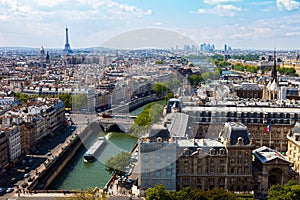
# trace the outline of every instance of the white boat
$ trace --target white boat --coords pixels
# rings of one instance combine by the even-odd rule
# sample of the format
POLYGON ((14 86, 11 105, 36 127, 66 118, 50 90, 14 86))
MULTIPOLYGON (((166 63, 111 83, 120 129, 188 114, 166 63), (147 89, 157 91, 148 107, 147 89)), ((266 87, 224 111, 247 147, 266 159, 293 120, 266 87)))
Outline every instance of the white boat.
POLYGON ((102 151, 102 149, 104 145, 106 140, 105 137, 98 137, 98 139, 88 150, 84 155, 83 158, 84 156, 84 162, 92 162, 96 160, 97 154, 101 149, 102 151))

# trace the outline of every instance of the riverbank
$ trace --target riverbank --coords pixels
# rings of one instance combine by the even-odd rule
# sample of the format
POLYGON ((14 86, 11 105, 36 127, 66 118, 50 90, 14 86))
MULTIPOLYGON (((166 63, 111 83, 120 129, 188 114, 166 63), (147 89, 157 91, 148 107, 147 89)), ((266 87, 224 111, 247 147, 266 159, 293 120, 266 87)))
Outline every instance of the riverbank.
POLYGON ((100 154, 99 154, 94 162, 88 163, 83 162, 83 155, 87 150, 94 142, 97 139, 98 135, 94 135, 87 140, 79 149, 76 154, 65 167, 57 177, 47 189, 52 190, 75 190, 85 190, 96 187, 103 188, 109 179, 110 175, 105 169, 105 164, 106 160, 122 151, 130 151, 136 142, 137 138, 131 136, 123 133, 109 133, 105 135, 106 139, 106 143, 100 154))

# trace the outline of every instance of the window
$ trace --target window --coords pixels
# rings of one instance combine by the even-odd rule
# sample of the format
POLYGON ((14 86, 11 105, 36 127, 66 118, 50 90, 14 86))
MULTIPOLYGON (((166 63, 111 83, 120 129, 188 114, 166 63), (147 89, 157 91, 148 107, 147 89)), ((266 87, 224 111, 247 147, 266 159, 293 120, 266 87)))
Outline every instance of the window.
POLYGON ((184 173, 188 173, 189 172, 189 168, 188 167, 184 167, 184 173))
POLYGON ((197 185, 200 185, 202 182, 201 178, 197 178, 197 185))
POLYGON ((156 156, 157 161, 158 160, 162 159, 161 158, 161 157, 158 153, 156 156))
POLYGON ((235 164, 236 161, 235 158, 231 158, 230 162, 231 160, 231 164, 235 164))
POLYGON ((225 169, 224 166, 220 166, 220 173, 225 173, 225 169))
POLYGON ((197 169, 198 174, 201 174, 202 172, 202 167, 200 165, 197 169))
POLYGON ((167 176, 172 176, 172 172, 171 171, 167 171, 167 176))
POLYGON ((212 165, 210 168, 210 173, 213 173, 211 174, 215 173, 215 169, 212 165))
POLYGON ((238 159, 238 164, 242 164, 242 159, 238 159))
POLYGON ((160 163, 156 163, 156 169, 160 169, 160 163))
POLYGON ((242 168, 240 167, 238 167, 238 173, 241 174, 242 172, 242 168))
POLYGON ((210 160, 210 163, 214 163, 214 159, 212 157, 210 160))
POLYGON ((200 164, 201 164, 201 159, 198 159, 197 163, 200 164))
POLYGON ((155 171, 156 177, 160 177, 161 175, 160 171, 156 171, 156 173, 155 171))
POLYGON ((231 168, 231 173, 234 173, 234 167, 231 168))
POLYGON ((220 159, 220 164, 224 164, 225 163, 224 159, 220 159))

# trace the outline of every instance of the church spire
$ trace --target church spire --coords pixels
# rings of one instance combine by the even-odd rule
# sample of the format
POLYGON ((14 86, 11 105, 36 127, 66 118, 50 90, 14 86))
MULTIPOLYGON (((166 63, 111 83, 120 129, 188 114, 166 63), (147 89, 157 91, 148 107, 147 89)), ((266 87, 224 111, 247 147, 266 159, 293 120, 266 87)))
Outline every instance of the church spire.
POLYGON ((273 55, 274 59, 274 62, 271 75, 272 75, 272 81, 274 81, 274 79, 277 83, 277 76, 276 61, 276 50, 274 47, 274 57, 273 55))

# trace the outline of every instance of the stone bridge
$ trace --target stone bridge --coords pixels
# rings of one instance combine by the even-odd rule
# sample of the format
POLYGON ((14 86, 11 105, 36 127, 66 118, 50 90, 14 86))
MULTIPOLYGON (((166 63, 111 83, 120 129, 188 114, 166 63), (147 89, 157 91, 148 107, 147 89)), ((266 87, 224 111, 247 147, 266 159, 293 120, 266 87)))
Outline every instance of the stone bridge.
POLYGON ((134 123, 133 119, 129 118, 99 118, 98 120, 99 124, 103 131, 104 132, 128 132, 133 125, 134 123))

